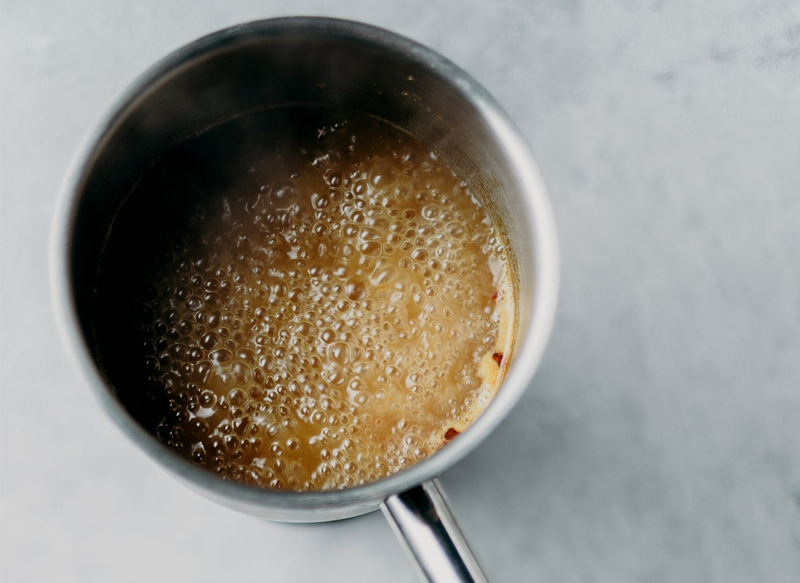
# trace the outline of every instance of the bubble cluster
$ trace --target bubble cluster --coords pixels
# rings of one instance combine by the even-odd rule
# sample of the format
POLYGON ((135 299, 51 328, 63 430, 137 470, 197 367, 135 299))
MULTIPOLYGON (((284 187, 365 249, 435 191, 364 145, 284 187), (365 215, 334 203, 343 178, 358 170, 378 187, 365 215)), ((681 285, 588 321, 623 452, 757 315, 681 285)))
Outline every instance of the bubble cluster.
POLYGON ((502 356, 510 341, 511 293, 502 289, 508 276, 506 251, 488 216, 464 183, 421 143, 381 122, 353 117, 320 126, 307 139, 265 155, 259 172, 199 205, 189 228, 179 234, 154 267, 141 308, 141 329, 150 384, 164 389, 170 410, 158 427, 157 436, 169 446, 223 476, 266 487, 299 490, 333 489, 362 484, 392 474, 434 453, 467 426, 493 394, 501 378, 502 356), (487 356, 495 372, 485 374, 487 356), (505 302, 499 310, 498 288, 505 302))

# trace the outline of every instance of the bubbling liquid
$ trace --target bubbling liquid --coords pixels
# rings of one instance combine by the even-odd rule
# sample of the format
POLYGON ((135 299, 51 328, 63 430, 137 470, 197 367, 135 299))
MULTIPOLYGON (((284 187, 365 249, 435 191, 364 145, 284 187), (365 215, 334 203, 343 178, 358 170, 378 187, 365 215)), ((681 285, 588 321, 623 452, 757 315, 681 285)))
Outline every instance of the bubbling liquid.
MULTIPOLYGON (((310 491, 341 488, 370 482, 399 471, 432 454, 465 429, 482 412, 499 386, 512 339, 513 297, 507 251, 490 218, 465 184, 423 144, 385 123, 363 115, 322 113, 304 113, 307 122, 285 138, 266 133, 255 152, 241 141, 227 153, 227 180, 187 185, 171 176, 166 158, 137 189, 181 194, 190 215, 164 235, 165 244, 142 272, 134 303, 141 360, 147 375, 142 390, 164 403, 153 428, 160 441, 197 463, 225 477, 270 488, 310 491)), ((189 142, 220 141, 220 131, 235 137, 237 130, 222 129, 209 132, 189 142)), ((186 168, 205 168, 209 160, 193 157, 186 168)))

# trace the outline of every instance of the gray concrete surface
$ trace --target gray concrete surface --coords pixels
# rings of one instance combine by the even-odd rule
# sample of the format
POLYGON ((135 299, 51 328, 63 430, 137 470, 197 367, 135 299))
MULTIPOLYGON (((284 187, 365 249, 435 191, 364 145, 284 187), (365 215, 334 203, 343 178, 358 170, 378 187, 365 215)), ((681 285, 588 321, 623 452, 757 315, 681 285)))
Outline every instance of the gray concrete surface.
POLYGON ((48 295, 46 255, 49 224, 59 183, 83 133, 132 79, 163 54, 207 32, 239 21, 295 13, 336 15, 383 25, 431 46, 467 69, 503 103, 531 143, 551 191, 563 248, 563 289, 555 333, 540 372, 520 406, 480 449, 442 478, 464 528, 494 581, 579 582, 800 582, 800 3, 781 1, 645 1, 381 2, 89 0, 77 2, 2 0, 2 89, 0 186, 2 190, 2 578, 3 582, 284 581, 414 581, 415 574, 380 514, 331 525, 293 526, 261 522, 214 506, 175 483, 140 454, 105 418, 69 364, 55 331, 48 295))

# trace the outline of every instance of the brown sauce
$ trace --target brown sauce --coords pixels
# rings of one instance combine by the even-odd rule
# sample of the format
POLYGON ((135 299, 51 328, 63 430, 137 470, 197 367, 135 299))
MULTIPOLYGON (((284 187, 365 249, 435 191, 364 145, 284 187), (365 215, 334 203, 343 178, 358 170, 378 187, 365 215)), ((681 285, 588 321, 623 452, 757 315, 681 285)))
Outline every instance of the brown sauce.
POLYGON ((430 455, 466 428, 490 401, 502 379, 502 355, 510 349, 513 303, 506 250, 488 215, 466 185, 422 143, 383 122, 363 115, 294 108, 251 115, 214 129, 175 148, 146 174, 115 221, 104 257, 97 297, 96 330, 102 346, 108 374, 136 416, 168 446, 222 476, 265 487, 299 490, 335 489, 373 481, 401 470, 430 455))

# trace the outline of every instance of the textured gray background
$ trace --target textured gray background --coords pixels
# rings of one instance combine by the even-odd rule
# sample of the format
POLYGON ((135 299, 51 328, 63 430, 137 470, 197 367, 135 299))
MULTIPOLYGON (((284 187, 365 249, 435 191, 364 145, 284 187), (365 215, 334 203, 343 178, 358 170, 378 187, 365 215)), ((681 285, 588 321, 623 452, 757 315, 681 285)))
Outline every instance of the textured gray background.
POLYGON ((683 1, 380 2, 89 0, 83 2, 4 0, 2 4, 2 167, 2 578, 4 582, 211 581, 414 581, 414 572, 379 514, 332 525, 294 526, 262 522, 218 508, 179 486, 147 460, 106 420, 68 362, 55 331, 48 293, 46 260, 48 228, 59 183, 83 133, 132 79, 163 54, 207 32, 239 21, 293 13, 338 15, 386 26, 433 47, 468 70, 503 104, 530 141, 552 194, 563 250, 563 285, 556 331, 534 385, 506 423, 480 449, 442 478, 464 528, 495 581, 798 582, 800 574, 800 3, 789 1, 683 1))

